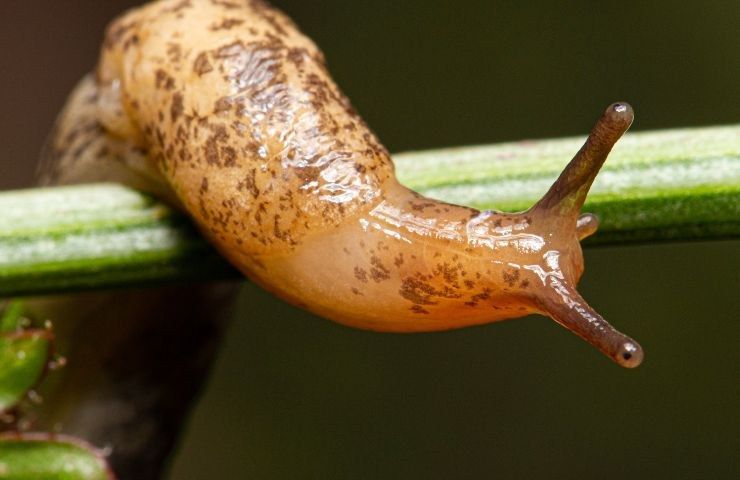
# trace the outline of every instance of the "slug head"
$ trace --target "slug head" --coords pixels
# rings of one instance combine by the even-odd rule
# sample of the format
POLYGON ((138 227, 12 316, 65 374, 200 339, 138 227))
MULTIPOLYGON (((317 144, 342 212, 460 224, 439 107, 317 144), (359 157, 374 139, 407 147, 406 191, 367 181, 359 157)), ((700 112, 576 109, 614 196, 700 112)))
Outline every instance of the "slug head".
POLYGON ((519 231, 529 233, 543 242, 535 249, 522 249, 518 256, 522 261, 522 268, 535 276, 527 289, 517 291, 518 295, 535 310, 549 316, 593 345, 620 365, 629 368, 637 367, 643 359, 643 352, 638 343, 615 329, 585 302, 575 287, 583 272, 583 257, 579 241, 594 233, 598 227, 598 220, 594 214, 579 214, 588 191, 604 161, 615 143, 630 126, 633 119, 633 109, 626 103, 616 103, 608 107, 591 132, 587 140, 550 189, 538 203, 528 211, 511 218, 515 221, 524 221, 519 231))

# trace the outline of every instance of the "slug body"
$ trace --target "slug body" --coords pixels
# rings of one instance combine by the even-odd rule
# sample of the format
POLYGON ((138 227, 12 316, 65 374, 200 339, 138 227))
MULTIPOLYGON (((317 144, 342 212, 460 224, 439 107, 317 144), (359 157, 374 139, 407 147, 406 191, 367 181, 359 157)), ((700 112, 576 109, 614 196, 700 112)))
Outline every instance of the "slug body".
POLYGON ((547 194, 529 211, 514 214, 477 210, 428 199, 398 184, 389 155, 328 75, 321 52, 287 17, 260 1, 212 0, 160 0, 129 12, 110 25, 94 81, 90 76, 79 85, 57 124, 44 172, 46 183, 68 183, 89 180, 115 180, 152 191, 185 209, 216 248, 249 278, 292 303, 339 322, 359 328, 400 332, 444 330, 538 313, 549 315, 625 367, 638 366, 643 356, 638 344, 614 329, 580 297, 575 288, 584 268, 579 240, 596 231, 596 218, 579 212, 591 183, 614 143, 632 123, 632 109, 626 104, 614 104, 602 115, 586 143, 547 194))

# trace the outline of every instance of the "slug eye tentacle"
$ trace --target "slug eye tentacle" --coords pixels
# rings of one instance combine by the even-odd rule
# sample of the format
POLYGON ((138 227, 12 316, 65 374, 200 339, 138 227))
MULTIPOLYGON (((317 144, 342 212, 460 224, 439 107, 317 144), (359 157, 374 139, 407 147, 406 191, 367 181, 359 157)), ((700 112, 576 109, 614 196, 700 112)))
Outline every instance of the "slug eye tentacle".
MULTIPOLYGON (((614 145, 630 126, 634 117, 633 110, 629 104, 622 102, 610 105, 595 125, 584 144, 548 191, 532 210, 553 221, 548 225, 554 229, 574 230, 579 241, 595 233, 598 228, 599 220, 593 213, 580 214, 580 210, 585 201, 588 192, 597 174, 614 145)), ((623 367, 634 368, 642 362, 644 352, 638 343, 615 329, 586 303, 574 287, 583 270, 583 261, 578 248, 568 245, 561 251, 570 253, 569 262, 563 262, 567 267, 566 272, 557 267, 557 275, 548 276, 536 300, 541 311, 591 344, 623 367)), ((567 232, 563 238, 568 238, 567 232)))
POLYGON ((547 315, 563 326, 579 336, 623 367, 632 368, 639 366, 643 359, 644 355, 642 348, 636 341, 615 329, 605 319, 589 306, 576 290, 563 281, 555 277, 549 277, 551 291, 540 300, 540 305, 547 315))
POLYGON ((535 206, 535 210, 547 210, 548 214, 553 215, 574 217, 578 215, 593 181, 614 145, 630 126, 634 117, 633 108, 625 102, 618 102, 609 106, 594 127, 585 143, 566 167, 556 181, 549 190, 535 206))

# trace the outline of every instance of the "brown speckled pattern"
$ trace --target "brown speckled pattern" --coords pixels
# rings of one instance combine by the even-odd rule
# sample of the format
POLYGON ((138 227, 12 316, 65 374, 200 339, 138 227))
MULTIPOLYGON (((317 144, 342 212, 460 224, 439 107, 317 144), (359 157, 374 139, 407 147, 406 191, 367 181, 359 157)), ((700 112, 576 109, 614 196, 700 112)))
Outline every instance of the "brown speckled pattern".
POLYGON ((637 366, 643 356, 637 343, 616 331, 584 302, 574 288, 584 269, 579 240, 597 229, 595 216, 577 216, 593 179, 612 146, 631 123, 633 113, 627 104, 614 104, 604 114, 584 146, 545 197, 526 213, 508 214, 476 210, 424 198, 397 183, 389 155, 330 78, 320 51, 286 16, 259 0, 161 0, 133 10, 113 22, 108 30, 95 80, 84 80, 63 113, 50 146, 45 176, 51 182, 65 182, 91 178, 90 170, 116 170, 111 176, 162 195, 184 208, 219 251, 250 278, 293 303, 340 322, 357 327, 388 331, 422 331, 454 328, 544 312, 590 342, 624 366, 637 366))

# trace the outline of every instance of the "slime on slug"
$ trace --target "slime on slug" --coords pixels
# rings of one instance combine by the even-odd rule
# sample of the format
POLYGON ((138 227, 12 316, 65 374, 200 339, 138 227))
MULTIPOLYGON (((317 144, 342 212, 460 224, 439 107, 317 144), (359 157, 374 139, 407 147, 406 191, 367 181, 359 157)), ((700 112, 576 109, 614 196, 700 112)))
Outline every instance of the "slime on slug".
POLYGON ((345 325, 381 331, 407 332, 451 329, 540 313, 553 318, 624 367, 636 367, 644 357, 640 345, 611 327, 574 289, 585 268, 579 241, 595 232, 599 223, 593 214, 579 214, 591 184, 614 144, 631 125, 634 113, 626 102, 608 106, 583 146, 542 199, 522 214, 481 211, 425 198, 397 182, 390 156, 329 76, 321 51, 283 14, 259 0, 159 0, 128 12, 109 26, 96 73, 83 79, 60 117, 48 150, 42 178, 46 184, 112 180, 153 192, 185 210, 218 251, 249 278, 288 301, 345 325))

